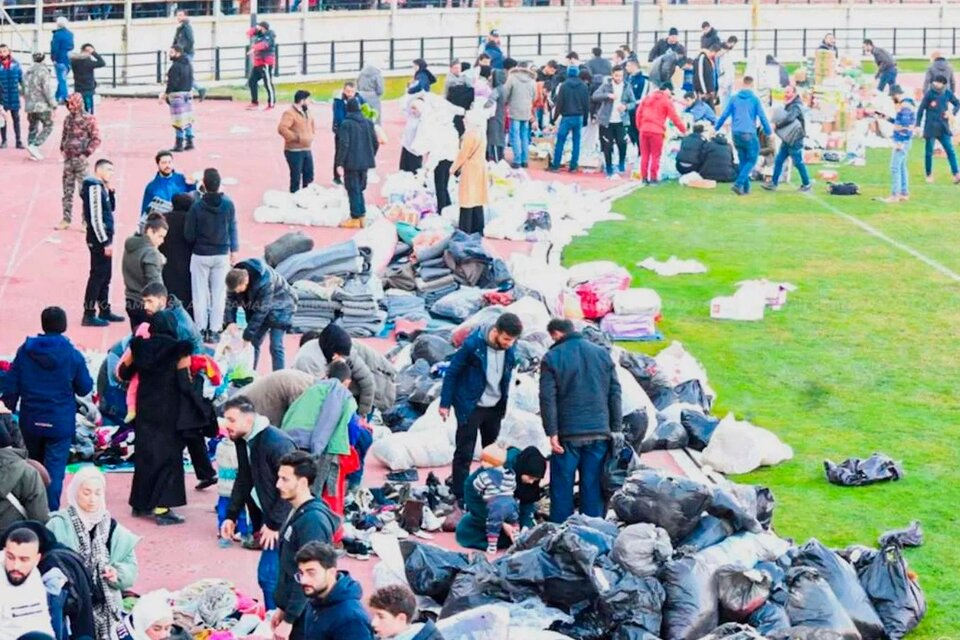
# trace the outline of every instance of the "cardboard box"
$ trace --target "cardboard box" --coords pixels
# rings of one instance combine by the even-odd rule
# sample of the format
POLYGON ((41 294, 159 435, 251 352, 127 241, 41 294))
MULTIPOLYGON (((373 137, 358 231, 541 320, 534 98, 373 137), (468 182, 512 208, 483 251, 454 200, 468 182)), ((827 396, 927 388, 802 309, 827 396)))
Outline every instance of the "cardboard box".
POLYGON ((528 157, 528 165, 529 169, 546 170, 549 165, 549 156, 528 157))

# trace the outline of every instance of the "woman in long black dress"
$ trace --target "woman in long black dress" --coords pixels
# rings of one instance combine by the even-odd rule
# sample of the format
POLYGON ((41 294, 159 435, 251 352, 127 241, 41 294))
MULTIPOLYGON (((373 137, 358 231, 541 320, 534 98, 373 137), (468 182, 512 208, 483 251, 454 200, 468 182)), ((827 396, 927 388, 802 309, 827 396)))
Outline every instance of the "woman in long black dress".
POLYGON ((193 195, 186 193, 173 196, 173 210, 166 214, 166 219, 169 228, 165 241, 160 247, 160 252, 165 256, 166 261, 163 267, 163 281, 169 293, 177 298, 189 314, 192 314, 192 286, 189 266, 193 247, 185 240, 184 230, 186 215, 194 201, 193 195))
POLYGON ((130 344, 130 350, 121 362, 118 373, 121 379, 129 380, 138 374, 139 380, 136 398, 134 473, 129 502, 135 516, 154 517, 158 525, 180 524, 185 520, 171 509, 186 504, 184 469, 182 455, 184 444, 180 435, 180 416, 185 415, 180 404, 187 402, 179 379, 184 368, 188 371, 192 346, 190 342, 177 340, 176 321, 172 312, 164 310, 150 318, 150 338, 134 337, 130 344))

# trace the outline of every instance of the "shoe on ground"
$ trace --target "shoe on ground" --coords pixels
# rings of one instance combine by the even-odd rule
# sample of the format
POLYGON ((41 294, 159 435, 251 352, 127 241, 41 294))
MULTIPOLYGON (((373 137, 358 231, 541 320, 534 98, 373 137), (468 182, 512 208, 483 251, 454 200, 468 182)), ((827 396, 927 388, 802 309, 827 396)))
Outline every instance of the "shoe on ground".
POLYGON ((423 510, 421 525, 421 529, 428 532, 436 532, 442 530, 443 520, 439 517, 429 508, 425 507, 423 510))
POLYGON ((896 204, 901 202, 901 197, 894 195, 887 197, 877 198, 877 201, 888 204, 896 204))
POLYGON ((560 171, 559 167, 549 166, 546 169, 546 171, 552 173, 556 173, 560 171))
POLYGON ((0 141, 0 149, 5 149, 9 146, 8 145, 7 141, 0 141))
POLYGON ((18 141, 15 146, 17 150, 18 149, 23 150, 26 148, 22 142, 18 141))
POLYGON ((141 510, 136 508, 132 508, 131 511, 133 517, 143 518, 147 517, 151 517, 154 513, 150 510, 141 510))
POLYGON ((195 490, 202 491, 208 488, 217 484, 218 480, 218 476, 212 476, 214 477, 202 480, 195 486, 195 490))
POLYGON ((219 344, 221 337, 221 332, 215 331, 208 331, 208 343, 214 345, 219 344))
POLYGON ((805 185, 801 185, 798 189, 799 192, 806 193, 812 191, 813 185, 812 183, 805 185))
POLYGON ((98 317, 102 320, 113 323, 119 323, 127 321, 123 316, 120 316, 111 312, 101 312, 98 317))
POLYGON ((767 191, 773 192, 777 191, 777 185, 775 185, 771 183, 764 182, 760 184, 761 188, 767 191))
POLYGON ((386 524, 382 529, 382 533, 393 536, 400 540, 403 540, 409 538, 409 533, 401 527, 399 523, 395 521, 386 524))
POLYGON ((155 513, 155 518, 157 526, 167 526, 183 524, 186 519, 169 509, 167 509, 160 513, 155 513))
POLYGON ((366 561, 370 560, 372 548, 360 540, 352 539, 344 539, 342 544, 347 557, 362 561, 366 561))
MULTIPOLYGON (((932 184, 934 183, 934 179, 933 176, 926 176, 925 180, 927 184, 932 184)), ((4 148, 2 147, 0 147, 0 148, 4 148)))
POLYGON ((621 178, 619 174, 614 173, 606 175, 606 179, 610 181, 617 181, 621 180, 621 178))
POLYGON ((192 138, 188 139, 187 139, 183 150, 186 151, 194 150, 195 147, 194 142, 192 138))
POLYGON ((910 200, 910 198, 909 194, 904 194, 898 197, 901 202, 906 202, 910 200))
POLYGON ((251 103, 247 105, 246 110, 250 111, 259 109, 259 104, 257 103, 251 103))
POLYGON ((492 543, 488 544, 486 551, 487 555, 496 555, 498 551, 497 545, 496 541, 492 543))
POLYGON ((43 157, 39 149, 36 145, 30 144, 27 147, 28 153, 32 159, 37 160, 42 160, 43 157))
POLYGON ((110 324, 108 321, 96 316, 92 315, 84 315, 81 321, 81 326, 90 327, 106 327, 110 324))
POLYGON ((340 224, 340 228, 353 229, 361 229, 365 226, 364 222, 364 218, 351 218, 346 221, 340 224))
POLYGON ((953 178, 953 183, 956 184, 960 184, 960 174, 956 174, 953 178))
POLYGON ((391 482, 416 482, 420 480, 418 470, 414 468, 405 470, 392 472, 387 474, 386 479, 391 482))
POLYGON ((65 230, 69 229, 71 225, 70 221, 65 220, 61 220, 61 222, 57 224, 54 228, 56 229, 54 230, 65 230))
POLYGON ((746 195, 746 194, 739 186, 735 185, 734 185, 732 186, 731 187, 731 191, 737 195, 742 196, 746 195))
POLYGON ((580 172, 579 168, 575 167, 571 167, 567 170, 572 174, 576 174, 580 173, 580 172))
POLYGON ((198 95, 199 99, 201 102, 205 100, 207 93, 207 89, 203 88, 199 88, 198 91, 198 95))
POLYGON ((275 105, 268 105, 265 109, 265 111, 269 111, 274 109, 275 107, 275 105))

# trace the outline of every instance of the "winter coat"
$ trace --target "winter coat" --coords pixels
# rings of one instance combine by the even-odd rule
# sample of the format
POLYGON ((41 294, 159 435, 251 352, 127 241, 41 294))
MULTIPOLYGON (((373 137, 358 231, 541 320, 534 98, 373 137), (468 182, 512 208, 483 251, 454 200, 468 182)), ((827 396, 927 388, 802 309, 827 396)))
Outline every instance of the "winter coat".
MULTIPOLYGON (((341 92, 341 95, 333 100, 333 107, 332 130, 335 134, 337 133, 340 125, 346 117, 346 102, 341 92)), ((361 107, 367 101, 358 93, 355 97, 361 107)))
MULTIPOLYGON (((600 104, 597 114, 597 119, 600 126, 609 126, 614 106, 612 97, 614 89, 612 80, 608 78, 603 83, 592 95, 592 101, 600 104)), ((625 108, 622 114, 622 122, 629 125, 627 115, 637 104, 630 84, 624 81, 622 94, 620 99, 625 108)))
POLYGON ((226 514, 226 518, 235 522, 251 497, 251 492, 255 489, 259 506, 263 517, 263 524, 272 530, 279 532, 290 510, 290 505, 280 498, 276 485, 280 460, 283 456, 296 450, 296 446, 290 436, 274 426, 265 426, 258 432, 259 427, 267 420, 258 417, 259 425, 255 423, 252 441, 236 441, 238 469, 226 514))
MULTIPOLYGON (((441 392, 441 407, 454 409, 458 423, 465 424, 481 399, 486 387, 486 370, 489 326, 483 326, 466 338, 458 351, 454 354, 444 375, 441 392)), ((511 375, 516 364, 516 346, 508 348, 505 353, 503 373, 500 384, 500 399, 496 407, 502 416, 505 412, 510 388, 511 375)))
MULTIPOLYGON (((277 607, 284 611, 284 621, 292 624, 299 619, 307 607, 308 599, 294 577, 299 571, 295 557, 300 548, 308 542, 315 541, 332 544, 334 535, 339 527, 339 519, 321 499, 312 498, 295 510, 284 524, 278 540, 279 548, 279 573, 274 595, 277 607)), ((352 628, 351 636, 355 635, 352 628)))
POLYGON ((418 632, 411 640, 444 640, 443 636, 432 620, 428 620, 423 625, 418 632))
POLYGON ((85 396, 93 390, 93 383, 83 356, 66 337, 60 334, 42 334, 28 339, 19 349, 10 369, 2 380, 3 401, 11 411, 16 411, 19 402, 19 425, 22 432, 34 437, 41 436, 51 439, 71 437, 75 432, 76 410, 75 396, 85 396))
POLYGON ((173 314, 176 321, 176 336, 178 340, 192 343, 192 354, 200 354, 204 352, 202 339, 192 317, 187 311, 183 304, 173 293, 169 293, 166 309, 173 314))
POLYGON ((749 89, 744 88, 732 96, 721 115, 716 124, 716 129, 720 129, 728 118, 732 118, 732 133, 756 134, 757 120, 767 136, 772 135, 772 130, 760 101, 755 92, 749 89))
POLYGON ((284 140, 284 151, 310 150, 315 134, 315 122, 313 116, 308 109, 301 110, 294 105, 284 112, 278 125, 278 132, 284 140))
POLYGON ((913 133, 913 129, 916 124, 916 111, 915 104, 912 99, 906 98, 901 103, 896 116, 888 119, 895 125, 893 137, 894 142, 899 143, 909 142, 912 138, 913 133))
POLYGON ((177 28, 175 34, 172 44, 181 48, 184 55, 190 56, 194 54, 195 42, 194 33, 191 25, 188 19, 180 23, 177 28))
POLYGON ((586 436, 606 436, 621 429, 622 422, 621 401, 621 389, 615 367, 609 353, 603 348, 587 340, 578 332, 573 332, 550 347, 541 364, 540 393, 541 416, 546 434, 551 437, 559 435, 561 439, 586 436))
MULTIPOLYGON (((185 175, 175 171, 168 176, 163 176, 158 172, 152 180, 145 187, 141 205, 141 215, 149 214, 150 206, 154 199, 161 200, 172 207, 172 201, 175 194, 193 192, 196 188, 196 184, 188 184, 185 175)), ((170 241, 169 232, 168 237, 163 246, 170 241)))
POLYGON ((707 142, 701 134, 693 133, 681 139, 681 145, 676 157, 676 166, 679 173, 683 174, 695 171, 699 172, 703 157, 703 153, 707 142))
POLYGON ((24 81, 22 69, 20 63, 14 59, 11 55, 8 59, 9 65, 0 60, 0 98, 0 102, 5 109, 13 111, 21 109, 20 98, 20 91, 24 81))
POLYGON ((313 598, 306 610, 304 637, 313 640, 341 640, 347 637, 351 640, 373 640, 374 634, 369 621, 369 617, 362 603, 362 587, 346 571, 338 571, 337 581, 330 593, 324 598, 313 598))
POLYGON ((379 147, 379 142, 372 122, 358 112, 347 114, 345 119, 340 125, 336 138, 336 149, 335 166, 354 171, 365 171, 376 167, 375 157, 379 147))
POLYGON ((353 341, 351 349, 351 356, 355 355, 363 361, 371 373, 375 383, 375 393, 373 401, 373 406, 380 410, 385 411, 393 407, 396 401, 396 383, 397 371, 391 362, 374 348, 359 341, 353 341))
POLYGON ((192 92, 193 82, 193 71, 191 63, 185 55, 181 55, 173 60, 167 72, 167 80, 165 88, 165 94, 188 92, 192 92))
POLYGON ((276 38, 275 34, 271 29, 261 33, 255 28, 247 30, 247 37, 253 38, 250 47, 253 52, 253 67, 262 67, 273 66, 276 62, 276 38))
POLYGON ((722 42, 716 28, 711 27, 706 33, 701 35, 701 49, 708 50, 715 46, 722 46, 722 42))
POLYGON ((536 74, 531 70, 518 67, 510 70, 504 89, 507 110, 512 121, 530 121, 533 116, 533 104, 536 94, 536 74))
POLYGON ((715 63, 706 53, 701 52, 695 61, 694 68, 694 92, 701 95, 710 94, 715 94, 717 90, 716 82, 715 63))
POLYGON ((800 122, 802 134, 796 141, 802 143, 806 133, 805 122, 803 111, 802 103, 799 96, 795 96, 784 108, 785 113, 784 117, 775 127, 775 132, 785 128, 796 121, 800 122))
MULTIPOLYGON (((111 530, 108 540, 109 564, 117 570, 118 577, 116 583, 110 583, 111 587, 117 590, 128 590, 132 588, 138 575, 138 564, 134 549, 141 539, 123 525, 115 520, 111 520, 111 530)), ((80 549, 78 537, 67 509, 52 512, 46 525, 60 543, 79 553, 80 549)))
POLYGON ((84 179, 81 189, 81 200, 83 204, 83 218, 86 224, 86 241, 89 246, 105 247, 112 244, 115 230, 115 224, 114 213, 116 205, 115 192, 107 188, 101 180, 92 176, 84 179))
POLYGON ((75 47, 73 34, 67 27, 61 27, 54 30, 51 39, 51 60, 57 64, 70 65, 70 53, 75 47))
POLYGON ((187 215, 184 230, 184 237, 193 247, 193 255, 204 256, 226 255, 239 250, 239 244, 234 203, 223 193, 204 193, 200 199, 194 203, 187 215))
POLYGON ((304 392, 286 412, 282 426, 283 432, 289 435, 297 446, 316 455, 350 455, 349 424, 358 409, 356 402, 348 390, 337 380, 326 379, 319 381, 304 392))
POLYGON ((674 75, 679 64, 679 56, 676 50, 669 50, 651 62, 648 74, 649 80, 653 87, 659 88, 664 82, 671 82, 674 75))
POLYGON ((453 118, 460 111, 451 102, 436 102, 424 103, 424 111, 408 151, 424 158, 424 166, 431 171, 442 161, 454 162, 459 152, 460 142, 459 135, 453 123, 453 118))
POLYGON ((94 52, 90 55, 79 53, 71 56, 71 65, 74 78, 74 91, 81 93, 86 93, 95 91, 97 85, 95 77, 95 70, 106 66, 106 62, 99 53, 94 52))
POLYGON ((34 63, 25 74, 24 85, 24 107, 27 113, 48 113, 56 109, 57 103, 55 96, 54 80, 48 66, 42 63, 34 63))
POLYGON ((666 38, 658 40, 648 55, 648 62, 652 62, 657 58, 663 55, 669 51, 673 51, 680 55, 685 56, 686 51, 683 45, 678 41, 674 44, 671 45, 666 38))
POLYGON ((282 369, 258 377, 250 384, 243 388, 242 393, 253 405, 258 413, 268 419, 271 424, 277 425, 282 424, 285 413, 294 402, 310 387, 316 382, 315 376, 296 369, 282 369))
POLYGON ((612 65, 611 61, 606 59, 601 56, 595 56, 587 61, 586 66, 594 78, 606 78, 612 74, 612 65))
POLYGON ((431 87, 436 81, 436 77, 425 67, 421 67, 414 75, 413 80, 408 87, 407 94, 415 94, 421 92, 430 92, 431 87))
POLYGON ((925 94, 930 90, 932 82, 937 76, 944 76, 947 80, 946 88, 952 92, 955 92, 955 82, 954 71, 950 63, 944 58, 940 57, 935 59, 928 68, 925 75, 923 85, 923 93, 925 94))
POLYGON ((379 68, 368 64, 360 72, 357 79, 357 91, 367 104, 378 112, 377 123, 381 123, 381 110, 382 112, 381 100, 385 90, 384 80, 382 72, 379 68))
POLYGON ((700 99, 697 99, 693 104, 685 109, 685 113, 689 113, 694 124, 702 120, 707 122, 715 126, 717 121, 717 116, 714 110, 700 99))
POLYGON ((585 127, 588 122, 590 107, 590 91, 586 84, 578 77, 568 78, 560 86, 554 106, 555 114, 555 119, 564 116, 583 116, 585 127))
POLYGON ((165 260, 162 273, 163 281, 170 294, 175 296, 188 309, 192 309, 192 284, 189 266, 192 250, 192 245, 186 241, 184 232, 186 221, 187 211, 174 210, 167 213, 165 217, 169 227, 166 239, 159 249, 165 260))
POLYGON ((946 89, 942 92, 931 89, 924 96, 917 111, 916 126, 923 126, 923 138, 939 138, 950 133, 948 118, 949 106, 953 105, 952 113, 955 117, 960 110, 960 101, 951 91, 946 89))
POLYGON ((133 303, 142 303, 142 290, 150 283, 163 283, 162 274, 164 259, 160 252, 145 235, 137 233, 125 240, 122 262, 122 272, 124 284, 124 294, 127 301, 133 303))
POLYGON ((494 69, 503 69, 504 55, 499 45, 491 41, 487 41, 483 47, 482 52, 487 54, 490 58, 490 66, 494 69))
POLYGON ((888 72, 895 72, 897 69, 896 61, 890 53, 884 49, 877 47, 872 47, 872 54, 877 67, 876 77, 878 77, 882 74, 888 72))
POLYGON ((505 91, 506 73, 501 69, 494 69, 491 76, 492 84, 492 92, 486 106, 495 106, 494 115, 487 120, 487 147, 504 147, 506 143, 506 98, 505 91))
POLYGON ((29 520, 45 523, 49 516, 46 490, 40 472, 33 466, 27 462, 27 456, 24 450, 9 446, 0 448, 0 531, 5 530, 14 523, 29 520), (26 514, 21 513, 8 496, 14 497, 26 514))
POLYGON ((736 177, 736 167, 734 161, 733 150, 725 136, 719 134, 705 143, 702 151, 700 168, 698 172, 703 178, 722 182, 733 182, 736 177))
POLYGON ((243 293, 229 293, 227 303, 227 323, 235 322, 236 308, 244 308, 247 324, 243 334, 243 340, 250 342, 255 342, 260 339, 271 329, 279 329, 286 330, 290 328, 293 315, 297 307, 297 296, 284 277, 260 259, 254 258, 239 262, 234 268, 244 269, 248 274, 249 280, 247 288, 243 293))
POLYGON ((98 125, 94 116, 86 113, 82 108, 78 112, 69 111, 63 122, 62 136, 60 146, 60 150, 66 159, 89 158, 99 147, 101 142, 98 125))
POLYGON ((648 77, 641 71, 630 76, 625 80, 630 86, 635 102, 633 108, 635 110, 641 100, 646 97, 651 84, 648 77))
POLYGON ((642 133, 664 135, 666 131, 666 119, 670 119, 682 134, 686 133, 685 126, 677 113, 671 95, 659 90, 649 94, 641 102, 636 113, 636 128, 642 133))
POLYGON ((486 146, 483 134, 476 130, 469 130, 462 136, 460 151, 450 170, 454 175, 459 172, 458 201, 460 208, 483 206, 489 202, 488 183, 488 171, 485 154, 486 146))

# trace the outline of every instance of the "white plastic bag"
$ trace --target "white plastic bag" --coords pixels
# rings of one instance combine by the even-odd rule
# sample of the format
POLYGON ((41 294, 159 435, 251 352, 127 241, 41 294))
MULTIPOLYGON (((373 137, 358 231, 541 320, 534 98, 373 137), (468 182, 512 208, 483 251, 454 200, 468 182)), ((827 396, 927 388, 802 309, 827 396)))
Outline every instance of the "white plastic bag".
POLYGON ((633 288, 625 290, 616 291, 613 296, 614 313, 621 315, 656 315, 660 313, 662 305, 661 298, 655 290, 647 288, 633 288))
POLYGON ((473 640, 502 640, 509 637, 510 615, 508 609, 494 605, 489 605, 468 610, 437 622, 437 627, 444 638, 457 638, 473 640))
POLYGON ((544 431, 541 419, 538 415, 520 410, 512 410, 507 412, 502 422, 501 429, 498 440, 505 447, 515 447, 522 450, 530 446, 536 447, 546 457, 550 455, 551 449, 549 440, 544 431))
POLYGON ((711 467, 716 471, 727 474, 740 474, 752 471, 761 466, 772 466, 793 458, 793 449, 784 443, 773 433, 748 422, 736 420, 733 414, 728 414, 718 425, 702 455, 702 463, 711 467))
POLYGON ((508 402, 508 412, 514 410, 518 410, 535 414, 539 414, 539 388, 538 381, 533 375, 522 373, 516 373, 512 376, 508 402))

